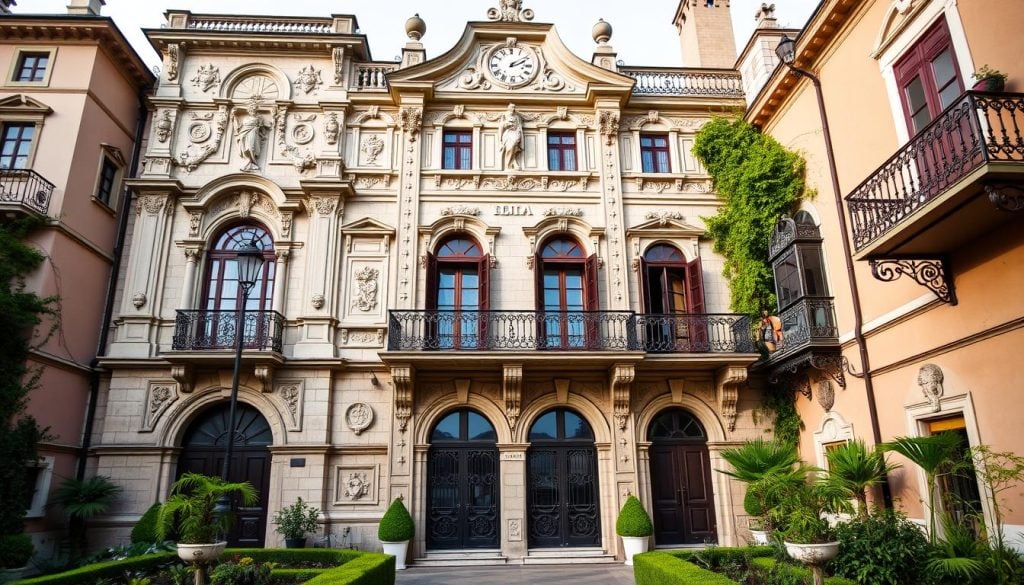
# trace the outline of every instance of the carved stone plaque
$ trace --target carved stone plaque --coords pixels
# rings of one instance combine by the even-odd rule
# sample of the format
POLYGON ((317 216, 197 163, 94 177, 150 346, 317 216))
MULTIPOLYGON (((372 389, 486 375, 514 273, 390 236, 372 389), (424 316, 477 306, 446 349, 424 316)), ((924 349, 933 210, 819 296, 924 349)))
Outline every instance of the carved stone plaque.
POLYGON ((337 465, 335 469, 335 484, 334 505, 377 505, 379 501, 379 478, 378 465, 337 465))

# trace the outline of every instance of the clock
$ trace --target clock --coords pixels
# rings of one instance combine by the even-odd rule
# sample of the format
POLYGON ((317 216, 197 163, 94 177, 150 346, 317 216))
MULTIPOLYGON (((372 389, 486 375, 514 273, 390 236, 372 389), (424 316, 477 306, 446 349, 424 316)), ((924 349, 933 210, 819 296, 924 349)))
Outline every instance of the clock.
POLYGON ((497 82, 509 87, 516 87, 526 84, 534 78, 537 72, 538 61, 534 52, 528 48, 520 46, 503 46, 490 53, 487 62, 487 67, 490 74, 497 82))

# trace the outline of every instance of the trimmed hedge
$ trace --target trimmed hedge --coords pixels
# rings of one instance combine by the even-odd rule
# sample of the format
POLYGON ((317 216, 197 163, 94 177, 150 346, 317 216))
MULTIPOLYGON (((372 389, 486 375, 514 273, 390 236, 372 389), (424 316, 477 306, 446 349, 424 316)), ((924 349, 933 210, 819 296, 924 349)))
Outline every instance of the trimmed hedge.
POLYGON ((396 577, 395 560, 394 556, 377 553, 365 553, 360 556, 335 569, 325 571, 318 576, 306 582, 305 585, 394 585, 396 577))
POLYGON ((103 578, 121 578, 126 572, 143 571, 151 570, 161 565, 179 562, 176 552, 165 552, 114 561, 110 561, 88 565, 62 573, 15 581, 12 585, 81 585, 85 583, 92 583, 103 578))
MULTIPOLYGON (((756 570, 765 571, 770 571, 778 564, 774 558, 753 558, 750 566, 756 570)), ((801 578, 806 580, 807 584, 811 582, 812 576, 810 570, 802 567, 793 566, 788 568, 788 572, 801 578)), ((858 582, 839 577, 825 577, 825 585, 858 585, 858 582)))
POLYGON ((411 540, 414 535, 414 523, 412 518, 401 499, 395 499, 391 504, 383 516, 379 524, 378 531, 378 539, 382 542, 401 542, 411 540))
POLYGON ((616 523, 616 531, 619 536, 626 537, 650 537, 653 533, 653 525, 650 517, 647 513, 638 499, 634 496, 629 496, 619 513, 616 523))
MULTIPOLYGON (((701 550, 679 550, 650 552, 634 556, 634 574, 636 585, 738 585, 736 581, 730 579, 724 575, 707 570, 690 561, 699 554, 717 565, 732 561, 741 561, 756 572, 763 573, 776 569, 776 560, 763 555, 772 555, 773 547, 761 546, 740 548, 718 547, 701 550)), ((809 569, 794 566, 782 565, 784 570, 807 583, 811 582, 811 573, 809 569)), ((854 581, 838 577, 827 577, 825 581, 826 585, 859 585, 854 581)))

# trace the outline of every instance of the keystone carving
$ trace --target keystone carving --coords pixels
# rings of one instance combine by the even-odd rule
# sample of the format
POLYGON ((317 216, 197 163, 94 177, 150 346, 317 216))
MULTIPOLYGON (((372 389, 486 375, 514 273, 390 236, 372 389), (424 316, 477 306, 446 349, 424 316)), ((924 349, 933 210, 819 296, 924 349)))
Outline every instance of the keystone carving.
POLYGON ((738 366, 728 366, 719 370, 716 377, 717 397, 720 413, 730 432, 734 431, 738 415, 737 408, 739 389, 747 380, 747 368, 738 366))

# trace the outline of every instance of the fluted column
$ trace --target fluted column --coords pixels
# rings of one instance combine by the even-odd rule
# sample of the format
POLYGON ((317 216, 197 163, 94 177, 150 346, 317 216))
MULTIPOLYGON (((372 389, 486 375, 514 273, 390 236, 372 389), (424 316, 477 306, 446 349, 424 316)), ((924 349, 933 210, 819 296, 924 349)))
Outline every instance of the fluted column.
POLYGON ((201 258, 202 248, 193 246, 184 248, 184 254, 186 258, 185 274, 183 279, 179 305, 181 310, 190 310, 195 307, 194 303, 196 296, 196 282, 199 260, 201 258))
POLYGON ((272 302, 272 310, 285 315, 286 292, 288 283, 288 271, 290 254, 290 250, 286 249, 279 249, 276 253, 275 281, 272 302))

